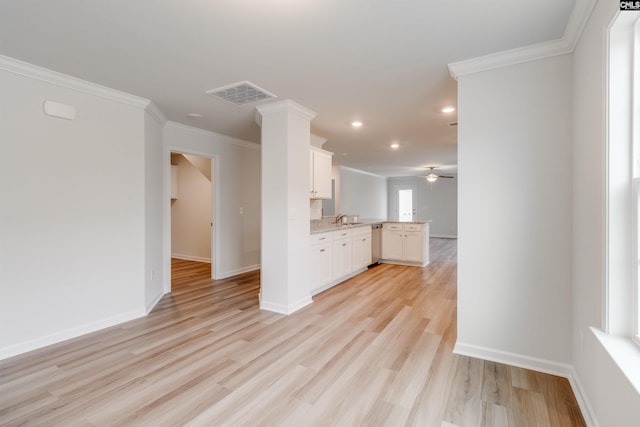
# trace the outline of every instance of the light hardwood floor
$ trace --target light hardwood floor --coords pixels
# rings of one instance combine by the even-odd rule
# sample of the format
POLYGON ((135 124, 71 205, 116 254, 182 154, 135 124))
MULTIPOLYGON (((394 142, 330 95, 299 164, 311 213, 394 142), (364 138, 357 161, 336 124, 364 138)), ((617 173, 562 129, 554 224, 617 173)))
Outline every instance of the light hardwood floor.
POLYGON ((581 426, 585 425, 566 379, 452 354, 456 333, 456 240, 431 239, 432 262, 427 268, 381 265, 315 297, 314 303, 287 317, 258 309, 259 274, 255 272, 220 281, 210 281, 202 271, 189 275, 188 268, 175 270, 177 277, 172 295, 166 295, 148 317, 0 362, 0 425, 85 426, 91 425, 210 426, 541 426, 581 426))

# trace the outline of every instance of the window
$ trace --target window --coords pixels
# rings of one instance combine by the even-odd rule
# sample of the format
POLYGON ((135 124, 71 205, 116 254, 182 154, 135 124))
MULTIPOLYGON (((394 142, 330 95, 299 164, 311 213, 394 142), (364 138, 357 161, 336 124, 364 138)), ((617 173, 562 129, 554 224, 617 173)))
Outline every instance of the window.
POLYGON ((608 149, 607 182, 607 282, 605 298, 604 329, 612 335, 631 337, 640 344, 640 148, 638 142, 640 131, 640 111, 638 107, 640 99, 640 13, 626 13, 619 14, 611 27, 609 37, 608 149))
POLYGON ((398 192, 398 203, 399 221, 412 221, 413 217, 413 191, 410 189, 403 189, 398 192))
POLYGON ((632 68, 631 79, 631 119, 629 125, 632 159, 631 175, 632 183, 632 220, 634 267, 632 296, 633 328, 633 338, 640 345, 640 221, 640 107, 640 20, 637 13, 634 13, 631 35, 631 64, 632 68))
POLYGON ((417 190, 417 185, 396 185, 394 188, 394 196, 395 200, 394 213, 398 221, 403 222, 410 222, 416 220, 417 190))

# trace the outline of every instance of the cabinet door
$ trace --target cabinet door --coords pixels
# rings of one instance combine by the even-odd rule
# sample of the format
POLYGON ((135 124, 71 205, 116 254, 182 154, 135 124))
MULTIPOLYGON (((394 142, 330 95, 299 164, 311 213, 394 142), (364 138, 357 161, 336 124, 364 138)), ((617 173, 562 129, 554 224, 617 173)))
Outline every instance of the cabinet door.
POLYGON ((359 270, 365 268, 371 263, 371 234, 353 236, 353 271, 359 270))
POLYGON ((403 260, 410 262, 422 262, 422 233, 418 231, 404 231, 403 248, 403 260))
POLYGON ((321 287, 331 281, 332 277, 332 245, 330 241, 325 243, 311 245, 311 289, 313 290, 321 287))
POLYGON ((430 242, 429 225, 430 224, 426 223, 422 231, 422 263, 427 265, 430 261, 430 242))
POLYGON ((314 151, 310 151, 309 154, 310 170, 309 168, 310 174, 309 178, 310 198, 314 198, 314 151))
POLYGON ((395 230, 385 230, 382 234, 382 258, 389 260, 403 260, 403 232, 395 230))
POLYGON ((331 199, 332 196, 331 191, 331 179, 332 175, 331 171, 332 165, 332 160, 331 155, 324 153, 324 152, 312 151, 313 159, 313 194, 312 198, 317 199, 331 199))
POLYGON ((336 279, 352 273, 352 242, 350 238, 339 240, 333 242, 333 271, 332 278, 336 279))

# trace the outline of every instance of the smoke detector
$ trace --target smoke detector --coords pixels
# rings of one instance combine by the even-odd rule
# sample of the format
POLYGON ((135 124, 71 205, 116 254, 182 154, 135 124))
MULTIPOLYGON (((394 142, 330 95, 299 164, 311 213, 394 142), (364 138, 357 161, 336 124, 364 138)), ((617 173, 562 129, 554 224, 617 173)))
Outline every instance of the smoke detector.
POLYGON ((245 81, 205 91, 209 95, 235 105, 244 105, 275 98, 278 96, 263 89, 248 81, 245 81))

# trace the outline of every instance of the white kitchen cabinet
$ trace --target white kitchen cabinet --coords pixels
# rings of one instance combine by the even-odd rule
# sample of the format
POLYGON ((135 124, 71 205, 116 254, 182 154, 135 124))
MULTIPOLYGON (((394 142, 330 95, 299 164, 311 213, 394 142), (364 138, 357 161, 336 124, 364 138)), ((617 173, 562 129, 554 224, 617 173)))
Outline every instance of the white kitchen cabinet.
POLYGON ((332 242, 329 238, 327 241, 311 245, 311 289, 315 289, 319 288, 332 280, 332 265, 333 261, 332 252, 332 242))
POLYGON ((310 240, 311 274, 310 279, 312 294, 316 294, 348 279, 365 270, 371 262, 371 226, 361 226, 350 228, 342 228, 332 231, 312 234, 310 240))
POLYGON ((419 224, 384 223, 382 235, 382 262, 421 266, 426 266, 429 262, 429 223, 419 224))
POLYGON ((354 229, 352 237, 352 267, 353 271, 360 270, 366 268, 371 264, 372 256, 371 236, 372 237, 371 227, 361 227, 361 229, 354 229))
POLYGON ((332 278, 337 279, 349 275, 352 271, 352 239, 349 237, 333 241, 333 252, 332 256, 333 262, 332 266, 333 270, 332 278))
POLYGON ((312 147, 310 151, 310 199, 331 199, 332 161, 332 153, 327 151, 312 147))
POLYGON ((422 262, 422 234, 417 231, 406 231, 404 235, 403 244, 402 251, 403 249, 403 260, 410 262, 422 262))
POLYGON ((389 230, 385 230, 384 226, 383 224, 382 243, 382 258, 392 260, 399 260, 403 259, 404 234, 403 231, 389 230))

